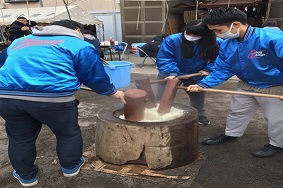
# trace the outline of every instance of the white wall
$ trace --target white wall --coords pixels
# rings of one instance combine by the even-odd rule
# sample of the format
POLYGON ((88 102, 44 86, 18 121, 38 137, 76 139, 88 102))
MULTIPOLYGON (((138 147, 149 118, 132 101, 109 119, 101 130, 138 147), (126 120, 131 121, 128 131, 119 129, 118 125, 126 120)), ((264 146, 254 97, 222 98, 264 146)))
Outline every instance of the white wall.
MULTIPOLYGON (((94 10, 98 11, 99 10, 119 10, 120 8, 119 4, 114 0, 69 0, 65 2, 73 2, 68 5, 77 5, 82 9, 86 11, 90 11, 94 10)), ((64 4, 62 0, 39 0, 39 2, 29 2, 28 5, 30 7, 42 7, 40 6, 47 7, 60 6, 64 6, 64 4)), ((26 2, 18 3, 4 3, 4 0, 0 0, 1 4, 4 4, 6 8, 11 9, 28 7, 26 2)))
MULTIPOLYGON (((70 5, 77 5, 83 10, 87 11, 92 14, 93 14, 99 19, 103 21, 104 33, 101 25, 97 25, 97 33, 98 37, 101 41, 105 40, 109 40, 110 36, 114 38, 114 40, 122 41, 121 15, 120 14, 120 5, 119 0, 78 0, 74 1, 71 1, 70 5)), ((41 0, 38 2, 31 2, 29 3, 29 7, 39 7, 44 6, 42 7, 58 6, 62 6, 64 5, 62 0, 57 0, 57 4, 55 0, 41 0)), ((3 3, 4 1, 5 0, 1 0, 2 4, 3 4, 4 4, 6 8, 10 9, 15 8, 26 8, 28 4, 24 3, 3 3)))
POLYGON ((120 12, 116 11, 108 12, 107 11, 101 12, 89 12, 92 14, 100 20, 103 21, 104 26, 98 25, 96 26, 97 32, 97 36, 101 42, 102 41, 106 40, 108 41, 110 37, 113 37, 115 39, 113 40, 122 41, 122 35, 121 20, 121 16, 120 12))

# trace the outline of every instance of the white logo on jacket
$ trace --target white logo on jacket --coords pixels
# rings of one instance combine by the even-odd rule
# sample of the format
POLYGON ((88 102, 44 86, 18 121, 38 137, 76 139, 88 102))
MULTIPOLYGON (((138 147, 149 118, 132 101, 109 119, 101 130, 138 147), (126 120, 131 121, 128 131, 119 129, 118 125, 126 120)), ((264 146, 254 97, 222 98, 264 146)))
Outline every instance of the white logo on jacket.
POLYGON ((255 51, 257 50, 251 50, 250 55, 249 53, 248 58, 252 59, 255 58, 260 58, 265 56, 269 53, 265 50, 261 50, 255 51))

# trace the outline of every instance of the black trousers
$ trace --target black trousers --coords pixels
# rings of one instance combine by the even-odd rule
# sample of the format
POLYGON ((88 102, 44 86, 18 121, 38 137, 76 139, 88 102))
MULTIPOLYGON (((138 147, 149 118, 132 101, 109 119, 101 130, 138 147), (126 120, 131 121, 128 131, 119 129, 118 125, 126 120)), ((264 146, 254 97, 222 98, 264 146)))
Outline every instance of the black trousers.
POLYGON ((82 155, 82 147, 83 145, 80 128, 78 124, 78 112, 77 105, 80 103, 76 100, 70 102, 58 103, 53 103, 37 102, 13 99, 0 98, 0 115, 5 121, 5 126, 7 134, 9 140, 8 151, 9 158, 13 168, 23 179, 31 179, 36 177, 39 168, 34 163, 36 159, 36 140, 43 124, 47 125, 55 135, 57 140, 56 149, 60 165, 64 168, 71 169, 77 166, 80 162, 80 158, 82 155))

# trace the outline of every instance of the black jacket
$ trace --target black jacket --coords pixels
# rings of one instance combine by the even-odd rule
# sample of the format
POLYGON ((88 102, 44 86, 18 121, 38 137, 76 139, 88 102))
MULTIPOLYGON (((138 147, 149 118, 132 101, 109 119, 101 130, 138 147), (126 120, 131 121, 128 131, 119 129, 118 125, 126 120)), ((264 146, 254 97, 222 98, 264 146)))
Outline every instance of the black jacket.
POLYGON ((88 42, 93 45, 96 49, 101 58, 105 59, 104 58, 104 54, 101 50, 100 46, 100 42, 99 39, 96 38, 92 36, 90 37, 84 37, 84 39, 87 43, 88 42))
MULTIPOLYGON (((160 47, 161 42, 165 39, 164 38, 168 36, 167 34, 164 34, 160 35, 154 36, 152 41, 148 42, 140 48, 146 53, 147 53, 148 56, 152 57, 156 57, 160 47)), ((144 53, 140 51, 139 53, 140 57, 145 57, 145 54, 144 53)))
POLYGON ((18 38, 31 34, 31 31, 29 30, 23 31, 20 29, 24 26, 29 26, 27 25, 22 23, 16 20, 17 21, 15 21, 10 25, 9 34, 9 40, 12 41, 18 38))

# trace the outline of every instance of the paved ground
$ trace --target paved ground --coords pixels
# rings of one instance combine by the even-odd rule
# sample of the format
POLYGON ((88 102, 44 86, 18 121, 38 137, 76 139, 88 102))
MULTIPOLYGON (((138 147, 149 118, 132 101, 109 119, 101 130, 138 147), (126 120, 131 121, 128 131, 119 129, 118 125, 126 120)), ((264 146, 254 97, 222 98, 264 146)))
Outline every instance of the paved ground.
MULTIPOLYGON (((49 188, 54 187, 79 188, 183 188, 283 188, 283 182, 282 174, 283 164, 283 155, 279 155, 269 159, 260 159, 252 157, 251 152, 262 146, 268 142, 266 123, 265 122, 261 112, 258 112, 250 124, 244 135, 236 141, 217 146, 207 146, 199 145, 200 151, 202 155, 198 160, 189 165, 165 172, 171 175, 189 175, 190 179, 173 179, 143 176, 120 176, 88 169, 84 167, 78 176, 71 178, 66 178, 62 176, 55 151, 55 137, 45 126, 42 130, 37 141, 38 158, 36 162, 39 166, 39 184, 35 187, 49 188)), ((84 151, 88 151, 90 147, 94 145, 94 136, 96 128, 96 113, 104 106, 119 102, 104 96, 100 96, 88 91, 80 91, 76 94, 81 103, 79 107, 80 115, 80 122, 84 143, 84 151)), ((225 120, 228 109, 231 96, 227 94, 207 93, 206 104, 206 111, 212 125, 199 127, 199 140, 222 133, 225 127, 225 120)), ((12 177, 12 168, 9 162, 7 154, 7 139, 2 121, 0 121, 0 160, 0 187, 7 188, 14 188, 21 187, 17 181, 12 177)), ((131 55, 130 59, 124 59, 138 65, 131 70, 131 86, 122 90, 125 90, 135 87, 133 81, 138 78, 147 77, 154 80, 157 72, 151 60, 147 60, 146 65, 141 69, 137 67, 142 61, 142 59, 131 55)), ((175 101, 177 103, 188 104, 188 96, 182 91, 178 91, 175 101)), ((234 90, 238 79, 232 79, 217 88, 234 90)))

